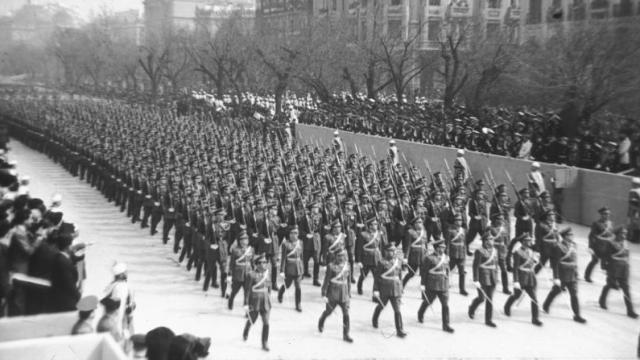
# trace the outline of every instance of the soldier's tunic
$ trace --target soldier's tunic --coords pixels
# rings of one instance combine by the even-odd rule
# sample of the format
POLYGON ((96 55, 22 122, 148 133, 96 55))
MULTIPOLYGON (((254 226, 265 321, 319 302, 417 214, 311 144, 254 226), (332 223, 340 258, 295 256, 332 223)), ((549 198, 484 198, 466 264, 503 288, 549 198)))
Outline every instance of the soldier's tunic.
POLYGON ((419 232, 414 229, 409 229, 403 241, 404 257, 407 263, 408 272, 403 280, 403 287, 415 275, 419 274, 422 261, 427 252, 427 233, 425 229, 423 229, 419 232))
POLYGON ((591 259, 585 270, 585 280, 590 281, 591 279, 591 274, 598 261, 601 261, 601 268, 606 269, 606 262, 605 252, 608 248, 610 242, 614 239, 613 230, 613 224, 610 220, 606 221, 599 220, 592 223, 589 235, 588 236, 588 244, 591 254, 591 259))
POLYGON ((456 228, 455 226, 451 226, 446 233, 445 240, 447 244, 447 253, 449 257, 450 270, 456 267, 458 272, 459 282, 459 289, 461 293, 466 293, 465 286, 465 277, 466 246, 465 242, 466 236, 466 230, 462 227, 456 228))
POLYGON ((348 334, 349 328, 349 312, 351 284, 350 279, 351 276, 347 261, 343 264, 336 264, 335 262, 328 265, 325 274, 324 280, 321 289, 321 295, 327 298, 328 302, 322 315, 323 319, 329 316, 338 305, 340 307, 343 315, 344 332, 348 334))
POLYGON ((240 289, 244 287, 245 280, 251 270, 251 265, 253 258, 254 250, 249 246, 244 248, 235 245, 230 248, 230 253, 228 260, 227 272, 231 278, 231 293, 228 302, 228 307, 232 310, 234 299, 240 289))
POLYGON ((560 286, 554 284, 543 305, 543 309, 548 309, 557 295, 558 295, 565 289, 569 291, 572 310, 576 316, 580 316, 580 312, 579 303, 577 295, 577 282, 578 278, 577 261, 577 248, 575 244, 562 241, 557 243, 554 247, 552 254, 553 259, 552 263, 553 275, 554 279, 560 280, 560 286))
POLYGON ((606 308, 606 298, 610 289, 621 289, 624 295, 624 301, 628 315, 634 317, 635 314, 629 288, 629 251, 622 241, 614 241, 608 243, 606 248, 604 248, 602 253, 607 265, 607 280, 600 297, 599 301, 602 307, 606 308))
POLYGON ((441 304, 442 312, 442 322, 443 326, 448 326, 449 322, 449 308, 448 304, 449 290, 449 259, 446 254, 438 255, 434 253, 425 257, 420 269, 421 275, 421 284, 425 287, 425 291, 422 295, 423 301, 418 312, 419 319, 421 319, 429 305, 432 304, 437 296, 441 304))
POLYGON ((381 259, 381 248, 384 242, 384 234, 380 229, 372 233, 368 231, 362 232, 356 243, 356 254, 355 258, 357 262, 362 264, 361 271, 357 284, 358 293, 362 295, 362 285, 365 278, 369 272, 373 272, 378 265, 381 259))
POLYGON ((527 293, 531 300, 531 306, 532 320, 537 321, 539 311, 536 294, 537 282, 535 271, 536 262, 533 250, 524 246, 514 253, 514 263, 513 276, 514 282, 520 283, 520 289, 515 288, 513 295, 509 297, 505 306, 505 312, 507 313, 513 303, 521 296, 523 291, 527 293))
POLYGON ((313 213, 303 218, 303 222, 300 227, 303 240, 303 256, 304 274, 309 275, 308 267, 309 263, 309 260, 313 259, 314 264, 313 269, 313 278, 314 282, 318 282, 321 247, 321 237, 320 233, 323 225, 322 215, 319 213, 313 213))
POLYGON ((473 265, 473 280, 480 283, 480 289, 478 289, 478 296, 473 300, 469 310, 472 315, 478 306, 484 301, 485 303, 485 323, 491 322, 492 316, 493 306, 491 302, 493 298, 493 293, 497 284, 498 268, 498 255, 495 248, 488 249, 482 248, 475 251, 473 265))

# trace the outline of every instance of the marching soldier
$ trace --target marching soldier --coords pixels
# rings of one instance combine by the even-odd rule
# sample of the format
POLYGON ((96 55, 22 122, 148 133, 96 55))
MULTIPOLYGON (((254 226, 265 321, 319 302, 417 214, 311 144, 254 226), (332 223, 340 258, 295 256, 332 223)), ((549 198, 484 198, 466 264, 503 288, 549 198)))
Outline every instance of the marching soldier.
POLYGON ((269 331, 269 321, 271 306, 270 294, 271 288, 269 269, 268 262, 264 254, 260 254, 253 259, 256 267, 256 271, 251 271, 245 279, 244 287, 245 301, 244 309, 248 316, 243 333, 243 340, 246 341, 248 337, 250 328, 255 322, 260 314, 263 323, 262 332, 262 350, 269 351, 268 343, 269 331))
MULTIPOLYGON (((232 242, 229 222, 225 221, 226 209, 220 208, 215 211, 215 221, 210 225, 206 225, 204 238, 207 245, 205 261, 205 278, 203 288, 207 292, 210 282, 214 288, 217 288, 217 269, 220 268, 220 281, 221 293, 224 298, 226 293, 227 283, 227 261, 229 244, 232 242), (206 229, 210 226, 212 229, 206 229)), ((206 213, 202 223, 208 222, 206 213)))
POLYGON ((394 312, 394 319, 396 330, 396 335, 401 338, 405 338, 406 334, 403 329, 402 316, 400 309, 400 302, 403 290, 401 273, 402 263, 396 256, 396 247, 391 243, 387 243, 384 248, 384 257, 378 264, 374 276, 374 282, 373 295, 378 303, 374 311, 372 319, 372 324, 374 328, 378 328, 378 319, 380 314, 386 305, 390 302, 394 312))
MULTIPOLYGON (((588 236, 589 242, 588 244, 591 255, 591 260, 585 270, 584 279, 588 282, 592 282, 591 278, 591 274, 594 268, 601 259, 604 259, 604 250, 608 248, 608 244, 613 241, 615 236, 613 233, 613 224, 610 219, 611 215, 611 210, 607 207, 603 207, 597 211, 600 213, 600 218, 592 224, 590 232, 588 236)), ((606 268, 606 264, 602 263, 602 269, 606 268)))
POLYGON ((446 234, 445 239, 447 246, 447 251, 449 258, 450 270, 457 268, 459 279, 459 290, 461 295, 467 296, 468 294, 465 288, 465 277, 466 273, 465 269, 466 253, 466 244, 465 246, 466 231, 463 226, 463 219, 462 214, 456 214, 454 217, 454 221, 452 226, 450 226, 446 234))
POLYGON ((422 323, 426 309, 432 304, 437 296, 441 304, 442 314, 442 327, 445 332, 453 333, 454 329, 449 326, 449 308, 448 304, 449 292, 449 259, 445 252, 446 244, 444 240, 433 243, 436 253, 426 256, 420 267, 421 279, 422 303, 418 311, 418 321, 422 323))
POLYGON ((234 299, 240 289, 244 287, 245 281, 252 269, 253 250, 249 245, 249 237, 246 231, 241 231, 236 242, 231 246, 230 255, 227 260, 227 265, 226 265, 228 277, 227 282, 231 282, 231 292, 228 301, 228 306, 229 310, 233 310, 233 305, 234 299))
POLYGON ((607 309, 606 301, 608 293, 610 289, 621 289, 623 293, 624 301, 627 311, 627 316, 634 319, 638 318, 638 314, 634 310, 629 287, 629 251, 624 243, 627 238, 627 229, 623 227, 619 227, 615 232, 615 238, 613 242, 608 242, 602 252, 603 257, 606 261, 607 279, 606 283, 602 290, 599 300, 600 308, 607 309))
POLYGON ((502 213, 498 212, 493 215, 491 226, 487 231, 488 235, 492 237, 493 239, 494 246, 497 252, 499 269, 500 269, 502 289, 503 293, 510 295, 511 291, 509 290, 508 275, 506 265, 507 247, 509 242, 508 233, 504 225, 504 219, 502 213))
POLYGON ((580 307, 577 295, 577 250, 576 245, 573 239, 573 234, 570 227, 559 232, 563 240, 556 244, 552 255, 554 259, 551 263, 553 270, 553 287, 543 303, 543 312, 549 313, 551 305, 556 296, 560 294, 563 290, 568 290, 570 295, 571 308, 574 314, 573 320, 579 323, 585 323, 586 321, 580 314, 580 307))
POLYGON ((518 200, 514 206, 514 216, 516 217, 515 232, 515 236, 510 243, 507 252, 507 260, 506 258, 507 266, 510 268, 513 249, 522 237, 521 237, 524 233, 533 234, 533 217, 535 213, 535 200, 529 197, 529 188, 522 188, 519 192, 518 200))
POLYGON ((354 274, 355 253, 356 235, 356 230, 364 228, 364 224, 358 223, 358 215, 353 207, 354 203, 351 199, 345 200, 344 221, 344 225, 346 237, 345 242, 345 247, 347 252, 347 256, 350 268, 350 279, 351 283, 355 283, 354 274))
MULTIPOLYGON (((535 268, 536 275, 540 271, 547 261, 551 260, 553 261, 552 252, 559 240, 559 236, 556 221, 555 211, 551 210, 546 212, 545 212, 541 219, 542 221, 535 229, 536 247, 540 255, 540 259, 535 268)), ((553 268, 553 262, 550 266, 553 268)))
POLYGON ((331 224, 331 233, 326 234, 323 240, 322 245, 321 264, 328 264, 332 262, 331 258, 336 249, 345 249, 346 234, 342 233, 342 226, 339 220, 335 219, 331 224))
POLYGON ((326 308, 319 319, 318 326, 318 330, 322 333, 324 329, 324 324, 327 317, 329 316, 338 305, 341 309, 343 318, 343 341, 350 343, 354 340, 349 336, 350 324, 350 320, 349 313, 351 284, 348 264, 345 260, 345 251, 336 247, 334 251, 333 262, 327 266, 323 283, 321 290, 322 297, 326 304, 326 308))
POLYGON ((309 260, 313 259, 313 286, 320 286, 318 278, 319 274, 321 243, 321 238, 320 234, 323 224, 322 215, 319 210, 319 202, 313 202, 307 206, 309 206, 310 214, 303 217, 304 241, 303 247, 304 251, 303 253, 304 277, 310 277, 309 270, 309 260))
POLYGON ((527 293, 531 300, 532 323, 537 326, 543 325, 539 318, 539 309, 536 294, 537 283, 534 270, 536 263, 531 245, 532 240, 530 236, 526 236, 521 241, 521 248, 514 253, 514 268, 513 272, 514 282, 514 293, 508 299, 504 307, 504 311, 507 316, 511 316, 511 305, 522 295, 523 291, 527 293))
POLYGON ((284 279, 284 283, 278 291, 278 302, 282 303, 284 293, 286 289, 290 287, 292 283, 295 285, 295 301, 296 311, 301 312, 301 292, 300 283, 303 273, 303 247, 301 242, 298 237, 299 234, 297 225, 291 225, 289 228, 289 232, 288 236, 282 244, 281 249, 281 263, 280 268, 282 272, 280 274, 284 279))
POLYGON ((376 218, 374 217, 367 221, 368 227, 366 231, 363 231, 357 239, 355 259, 360 269, 360 275, 357 282, 357 291, 359 295, 363 294, 362 288, 364 279, 365 279, 369 272, 374 273, 381 259, 381 249, 386 243, 383 231, 379 229, 379 224, 376 218))
POLYGON ((404 263, 407 267, 408 271, 402 282, 404 288, 410 279, 415 275, 419 275, 422 261, 427 252, 427 235, 423 224, 423 220, 419 217, 415 217, 412 221, 413 228, 408 230, 407 234, 404 239, 402 247, 404 250, 404 263))
MULTIPOLYGON (((488 223, 488 205, 486 200, 484 191, 480 190, 475 190, 473 198, 469 203, 468 211, 470 220, 468 231, 466 235, 466 245, 469 252, 469 246, 475 239, 477 235, 482 235, 487 227, 488 223)), ((471 256, 471 253, 467 254, 471 256)))
POLYGON ((497 284, 498 256, 493 243, 493 239, 489 236, 483 236, 483 244, 481 248, 476 250, 474 254, 473 269, 473 274, 474 284, 478 290, 478 296, 472 302, 467 313, 472 320, 474 317, 475 311, 482 302, 485 302, 485 324, 490 327, 496 327, 496 324, 492 321, 493 305, 493 294, 497 284))

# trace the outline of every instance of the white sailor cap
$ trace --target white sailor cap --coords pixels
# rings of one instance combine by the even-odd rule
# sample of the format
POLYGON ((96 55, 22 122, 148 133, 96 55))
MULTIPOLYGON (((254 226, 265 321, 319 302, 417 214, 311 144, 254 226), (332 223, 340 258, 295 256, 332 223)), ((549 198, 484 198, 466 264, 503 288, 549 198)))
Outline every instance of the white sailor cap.
POLYGON ((120 262, 116 262, 112 268, 112 271, 113 275, 117 275, 124 274, 127 270, 127 265, 124 263, 120 262))
POLYGON ((54 194, 52 198, 52 202, 61 202, 62 200, 62 195, 58 193, 54 194))
POLYGON ((460 150, 457 150, 457 155, 464 155, 465 153, 466 152, 462 149, 458 149, 460 150))
POLYGON ((532 165, 533 168, 540 168, 540 163, 538 162, 533 162, 532 165))
POLYGON ((395 145, 396 144, 395 139, 394 141, 393 139, 389 141, 390 146, 391 145, 395 145))
POLYGON ((632 180, 632 184, 635 185, 640 185, 640 177, 633 177, 632 180))
POLYGON ((337 130, 336 129, 333 133, 334 136, 338 136, 339 135, 339 131, 337 130))

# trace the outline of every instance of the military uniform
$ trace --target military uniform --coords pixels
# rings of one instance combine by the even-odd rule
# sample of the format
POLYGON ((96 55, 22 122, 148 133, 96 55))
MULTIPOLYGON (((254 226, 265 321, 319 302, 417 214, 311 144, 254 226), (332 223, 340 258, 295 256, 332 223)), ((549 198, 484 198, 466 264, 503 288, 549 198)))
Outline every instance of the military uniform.
POLYGON ((361 264, 360 275, 357 282, 357 288, 358 294, 362 294, 363 281, 370 271, 373 273, 381 260, 381 248, 386 242, 383 231, 379 229, 372 232, 371 230, 362 232, 356 244, 356 254, 355 258, 356 262, 361 264))
POLYGON ((445 243, 442 240, 441 245, 443 249, 440 255, 436 253, 426 256, 420 267, 421 279, 422 297, 423 301, 418 311, 418 319, 422 324, 424 314, 428 306, 432 304, 437 296, 441 304, 442 314, 442 329, 448 332, 453 332, 453 330, 449 325, 449 308, 448 304, 449 292, 449 261, 448 257, 444 252, 445 243))
POLYGON ((602 252, 603 258, 606 259, 607 269, 607 278, 606 283, 602 290, 599 300, 600 307, 607 310, 606 302, 607 296, 610 289, 621 289, 624 296, 624 301, 627 311, 627 315, 632 318, 638 317, 634 310, 629 287, 629 252, 624 243, 625 239, 620 234, 621 230, 626 232, 626 229, 619 230, 616 241, 607 243, 606 247, 602 252))
MULTIPOLYGON (((349 313, 351 284, 350 280, 351 276, 347 261, 335 261, 327 266, 323 283, 321 289, 321 296, 326 299, 326 308, 319 319, 318 328, 321 333, 324 328, 324 323, 326 319, 333 311, 336 307, 340 306, 343 317, 343 339, 348 342, 352 341, 349 335, 350 325, 350 318, 349 313)), ((337 253, 342 250, 336 250, 337 253)))
MULTIPOLYGON (((461 226, 452 225, 448 230, 445 237, 445 240, 447 244, 447 252, 449 259, 450 271, 457 267, 459 281, 458 282, 460 293, 465 296, 467 295, 465 287, 465 281, 466 273, 465 269, 466 253, 466 247, 465 243, 466 233, 465 229, 461 226)), ((462 216, 457 217, 462 221, 462 216)))
MULTIPOLYGON (((240 289, 244 287, 245 280, 252 269, 252 262, 254 254, 253 248, 249 246, 244 247, 240 246, 239 242, 235 242, 233 246, 231 246, 227 266, 227 274, 229 274, 231 282, 231 292, 228 301, 228 308, 231 310, 233 306, 234 299, 240 289)), ((248 241, 248 235, 245 233, 240 233, 238 237, 245 237, 248 241)))
MULTIPOLYGON (((390 302, 394 312, 394 319, 397 335, 403 338, 406 334, 403 330, 402 315, 400 311, 400 302, 403 290, 402 283, 402 261, 395 257, 395 254, 393 258, 385 258, 380 261, 377 266, 374 273, 374 284, 373 291, 378 303, 373 314, 372 323, 374 328, 378 328, 378 319, 380 314, 386 305, 390 302)), ((384 251, 391 251, 395 252, 395 247, 388 243, 384 251)))
MULTIPOLYGON (((580 316, 580 307, 577 295, 578 272, 577 267, 577 249, 576 244, 572 241, 563 240, 563 241, 556 243, 552 255, 553 259, 552 264, 554 281, 554 285, 543 303, 543 309, 547 314, 554 299, 564 290, 568 290, 570 297, 571 308, 574 314, 574 320, 583 323, 586 321, 580 316)), ((569 236, 570 230, 566 230, 561 233, 564 239, 569 236)))
POLYGON ((297 237, 297 226, 290 227, 290 232, 295 231, 296 238, 294 242, 289 238, 282 243, 280 257, 281 261, 280 268, 284 277, 284 284, 278 289, 278 300, 281 304, 285 289, 290 287, 293 282, 295 285, 295 305, 297 311, 301 311, 301 291, 300 284, 303 274, 303 246, 301 241, 297 237))
MULTIPOLYGON (((423 228, 419 230, 415 229, 409 229, 405 237, 405 241, 403 241, 404 257, 408 271, 403 280, 403 288, 407 283, 414 275, 419 275, 419 273, 423 259, 427 252, 427 234, 426 229, 423 228)), ((422 218, 414 218, 413 224, 422 223, 422 218)))
POLYGON ((534 257, 533 250, 526 246, 524 246, 514 253, 514 268, 513 272, 514 282, 514 293, 508 299, 505 305, 504 310, 506 315, 510 316, 510 310, 513 303, 521 296, 523 291, 527 293, 531 300, 532 324, 539 326, 542 324, 539 320, 539 311, 536 294, 537 282, 534 269, 536 265, 536 261, 534 257))
POLYGON ((482 302, 485 302, 485 324, 494 327, 496 325, 492 322, 493 302, 492 304, 493 293, 497 284, 498 260, 498 254, 494 247, 488 248, 483 247, 475 251, 473 265, 473 276, 474 282, 478 288, 478 296, 472 302, 468 310, 469 317, 473 319, 475 311, 482 302))
MULTIPOLYGON (((244 341, 248 336, 250 327, 255 323, 259 314, 262 319, 263 326, 262 331, 262 343, 263 349, 268 351, 269 321, 271 306, 270 294, 271 288, 269 269, 262 270, 258 268, 257 270, 249 272, 245 279, 244 288, 245 298, 244 302, 248 308, 248 316, 243 333, 244 341)), ((264 254, 255 258, 253 262, 264 260, 264 254)))

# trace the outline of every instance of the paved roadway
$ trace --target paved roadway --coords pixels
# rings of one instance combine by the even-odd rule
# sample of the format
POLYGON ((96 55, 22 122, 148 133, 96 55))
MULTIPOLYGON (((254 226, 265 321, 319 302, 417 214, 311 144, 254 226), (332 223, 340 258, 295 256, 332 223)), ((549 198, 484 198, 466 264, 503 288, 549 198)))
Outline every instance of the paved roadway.
MULTIPOLYGON (((365 283, 365 296, 353 295, 351 309, 353 345, 342 342, 341 316, 338 311, 327 320, 323 335, 316 330, 317 320, 324 307, 318 290, 305 278, 303 286, 303 313, 297 313, 293 308, 293 288, 286 293, 283 304, 278 304, 273 293, 274 307, 271 314, 270 353, 260 350, 260 322, 254 327, 247 342, 242 342, 241 333, 245 320, 239 295, 234 311, 227 311, 225 302, 215 288, 204 294, 200 283, 194 282, 193 273, 178 264, 170 245, 162 245, 159 234, 151 238, 147 230, 142 230, 86 183, 74 178, 43 155, 12 140, 11 157, 17 160, 19 173, 31 175, 31 194, 49 201, 55 192, 63 194, 64 218, 79 225, 81 240, 94 243, 87 252, 88 274, 84 294, 101 294, 111 277, 110 268, 115 260, 128 263, 130 282, 135 290, 138 307, 135 313, 135 323, 137 332, 145 332, 157 326, 168 326, 177 333, 187 332, 212 338, 212 359, 333 359, 466 358, 573 358, 578 359, 635 358, 640 322, 626 317, 621 291, 612 291, 609 296, 609 311, 601 310, 596 303, 605 278, 601 270, 594 273, 594 285, 580 281, 579 290, 583 316, 589 321, 585 326, 573 322, 567 294, 560 295, 552 307, 551 314, 542 314, 543 328, 531 326, 529 304, 526 299, 513 309, 511 319, 501 311, 507 296, 497 291, 494 300, 499 309, 493 311, 496 330, 483 325, 483 306, 477 311, 475 321, 466 316, 471 297, 463 297, 457 293, 457 275, 453 274, 450 300, 451 324, 457 331, 452 335, 441 331, 439 303, 427 311, 424 324, 417 323, 416 312, 420 304, 418 279, 412 279, 405 292, 402 308, 407 339, 394 337, 393 316, 390 307, 384 310, 380 319, 380 331, 371 327, 371 315, 375 305, 371 301, 371 276, 365 283)), ((632 249, 632 292, 637 305, 639 293, 640 246, 630 245, 632 249)), ((589 257, 585 248, 587 227, 573 226, 580 245, 580 269, 584 269, 589 257)), ((551 287, 551 271, 547 268, 540 273, 538 296, 542 302, 551 287)), ((473 286, 468 275, 467 290, 473 294, 473 286)))

